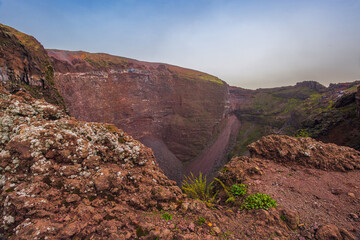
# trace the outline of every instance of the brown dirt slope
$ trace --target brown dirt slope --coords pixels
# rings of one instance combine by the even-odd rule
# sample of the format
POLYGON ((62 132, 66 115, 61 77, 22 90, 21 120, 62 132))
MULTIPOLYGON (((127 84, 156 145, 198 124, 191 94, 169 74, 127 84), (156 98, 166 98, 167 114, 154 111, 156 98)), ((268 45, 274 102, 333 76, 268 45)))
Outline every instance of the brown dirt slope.
MULTIPOLYGON (((219 178, 227 187, 235 183, 241 183, 249 185, 249 193, 255 193, 259 192, 271 195, 277 202, 282 218, 293 231, 288 232, 288 239, 358 239, 354 236, 360 233, 360 152, 350 148, 322 143, 310 138, 295 138, 274 135, 261 138, 258 142, 248 145, 252 157, 235 157, 219 172, 219 178)), ((267 222, 260 218, 259 225, 266 226, 267 222)))

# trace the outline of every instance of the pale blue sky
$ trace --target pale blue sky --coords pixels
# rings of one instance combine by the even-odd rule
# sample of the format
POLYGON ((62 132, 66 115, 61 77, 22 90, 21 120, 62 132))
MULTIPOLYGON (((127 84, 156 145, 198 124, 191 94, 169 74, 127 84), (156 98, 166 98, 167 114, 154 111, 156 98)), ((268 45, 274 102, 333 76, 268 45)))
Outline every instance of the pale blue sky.
POLYGON ((249 88, 268 87, 294 84, 298 81, 309 80, 316 80, 326 85, 331 82, 342 82, 360 79, 360 0, 206 0, 121 0, 117 1, 81 0, 46 1, 42 0, 0 0, 0 22, 34 36, 47 48, 101 52, 147 61, 162 62, 200 70, 217 76, 233 85, 249 88))

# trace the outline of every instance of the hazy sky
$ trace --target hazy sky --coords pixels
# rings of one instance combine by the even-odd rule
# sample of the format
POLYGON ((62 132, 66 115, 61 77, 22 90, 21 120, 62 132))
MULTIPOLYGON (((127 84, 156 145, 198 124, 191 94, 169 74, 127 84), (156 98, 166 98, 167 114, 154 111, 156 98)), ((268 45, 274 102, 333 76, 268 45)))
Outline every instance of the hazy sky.
POLYGON ((268 87, 293 84, 305 80, 316 80, 326 85, 331 82, 339 82, 360 80, 360 0, 143 0, 64 0, 60 1, 50 0, 0 0, 0 22, 34 36, 47 48, 101 52, 147 61, 162 62, 199 70, 215 75, 233 85, 249 88, 268 87))

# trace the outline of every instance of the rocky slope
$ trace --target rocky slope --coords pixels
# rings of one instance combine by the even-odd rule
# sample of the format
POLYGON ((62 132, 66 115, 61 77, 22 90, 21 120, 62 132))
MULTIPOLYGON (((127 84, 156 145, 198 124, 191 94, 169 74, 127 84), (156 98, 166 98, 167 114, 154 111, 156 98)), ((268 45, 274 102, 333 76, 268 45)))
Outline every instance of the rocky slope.
POLYGON ((1 231, 8 237, 15 239, 43 239, 45 236, 58 239, 67 239, 75 235, 80 236, 119 239, 132 233, 126 225, 131 223, 130 218, 136 219, 139 211, 167 208, 181 197, 181 192, 174 182, 167 179, 159 168, 151 151, 113 125, 81 122, 67 116, 57 107, 35 99, 20 91, 17 95, 10 95, 1 87, 0 96, 1 141, 0 145, 1 183, 2 193, 0 198, 2 209, 2 218, 1 231))
POLYGON ((236 184, 247 184, 249 194, 260 192, 270 194, 279 203, 277 208, 250 210, 243 209, 238 204, 245 199, 240 197, 233 203, 226 203, 222 198, 226 192, 218 185, 219 194, 212 203, 187 198, 175 184, 165 176, 157 164, 152 151, 113 125, 78 121, 67 115, 58 107, 33 98, 28 94, 21 91, 10 95, 0 84, 0 200, 1 212, 0 237, 10 239, 206 239, 355 239, 355 235, 360 226, 360 200, 359 179, 360 152, 349 148, 318 142, 309 138, 293 138, 285 136, 268 136, 249 146, 254 157, 233 158, 219 174, 219 178, 227 187, 236 184), (279 148, 278 142, 282 143, 283 148, 279 148))
POLYGON ((325 142, 330 142, 359 149, 360 143, 360 121, 357 117, 355 95, 359 81, 348 83, 332 84, 327 88, 316 82, 310 81, 305 81, 289 87, 274 88, 266 89, 248 90, 235 87, 230 88, 230 97, 233 104, 234 112, 243 125, 232 153, 234 155, 240 155, 246 153, 246 146, 261 137, 270 134, 286 134, 292 136, 296 134, 297 130, 302 129, 312 137, 325 142))
POLYGON ((341 171, 360 169, 360 156, 359 152, 351 148, 342 146, 340 147, 334 144, 325 144, 319 143, 310 138, 296 138, 287 136, 275 135, 269 135, 249 145, 248 148, 251 156, 260 158, 271 159, 276 162, 280 161, 285 163, 294 164, 299 164, 305 166, 326 170, 341 171))
MULTIPOLYGON (((81 120, 112 123, 128 132, 137 139, 153 149, 160 165, 171 178, 179 181, 183 174, 183 163, 195 162, 205 148, 212 144, 224 128, 231 128, 237 121, 228 120, 229 114, 228 86, 222 81, 215 77, 196 71, 159 63, 149 63, 103 54, 93 54, 85 52, 74 52, 55 50, 47 50, 55 70, 55 83, 64 99, 71 115, 81 120)), ((219 165, 219 161, 225 160, 230 134, 224 140, 227 145, 219 149, 221 157, 208 162, 209 172, 213 171, 215 165, 219 165)), ((233 132, 237 132, 236 126, 233 132)))
MULTIPOLYGON (((338 146, 334 144, 325 144, 310 138, 295 138, 287 136, 272 135, 264 137, 248 146, 252 157, 237 157, 232 159, 219 174, 219 178, 228 186, 240 181, 248 184, 250 193, 263 192, 271 195, 279 204, 278 211, 282 208, 287 209, 282 214, 282 219, 287 223, 289 228, 296 229, 290 233, 289 239, 358 239, 354 236, 360 236, 360 186, 358 180, 360 176, 360 152, 350 148, 338 146)), ((267 222, 262 219, 257 223, 261 226, 266 226, 267 222)))
POLYGON ((37 98, 45 98, 48 102, 65 107, 64 102, 54 85, 53 76, 53 69, 46 51, 40 43, 33 37, 20 32, 10 27, 0 24, 0 80, 8 90, 14 92, 24 88, 37 98))

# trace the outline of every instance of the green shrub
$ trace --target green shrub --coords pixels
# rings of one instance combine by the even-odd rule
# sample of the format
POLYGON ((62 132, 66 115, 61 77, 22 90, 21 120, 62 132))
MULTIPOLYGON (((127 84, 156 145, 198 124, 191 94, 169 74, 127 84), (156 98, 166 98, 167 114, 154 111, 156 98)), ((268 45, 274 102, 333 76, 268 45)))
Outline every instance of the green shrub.
POLYGON ((197 221, 200 227, 201 226, 206 222, 206 221, 204 217, 200 216, 199 215, 198 221, 197 221))
POLYGON ((137 237, 141 237, 146 236, 150 233, 148 232, 150 231, 142 229, 139 225, 136 230, 136 233, 137 237))
POLYGON ((172 220, 172 215, 166 212, 165 213, 164 212, 161 218, 161 219, 165 219, 167 221, 172 220))
POLYGON ((195 199, 198 199, 204 201, 210 201, 214 198, 216 194, 213 194, 213 182, 212 182, 208 184, 206 178, 206 176, 203 177, 201 172, 200 172, 198 177, 194 177, 194 176, 191 172, 191 176, 185 176, 185 180, 183 181, 181 189, 182 189, 184 193, 186 193, 188 197, 195 199))
POLYGON ((220 184, 223 188, 228 198, 227 197, 226 203, 231 202, 235 202, 236 198, 239 197, 244 196, 247 192, 247 185, 243 184, 235 184, 230 187, 226 186, 220 179, 216 178, 215 179, 216 181, 220 183, 220 184))
POLYGON ((231 186, 229 192, 234 196, 241 196, 239 197, 246 195, 247 191, 247 185, 243 184, 235 184, 231 186))
POLYGON ((304 129, 301 129, 297 130, 297 131, 295 135, 295 137, 299 138, 300 137, 309 137, 309 133, 304 129))
POLYGON ((257 194, 250 195, 246 197, 244 202, 242 205, 243 208, 248 209, 266 209, 266 210, 272 207, 276 207, 277 206, 277 202, 271 198, 271 196, 266 194, 260 193, 255 193, 257 194))

